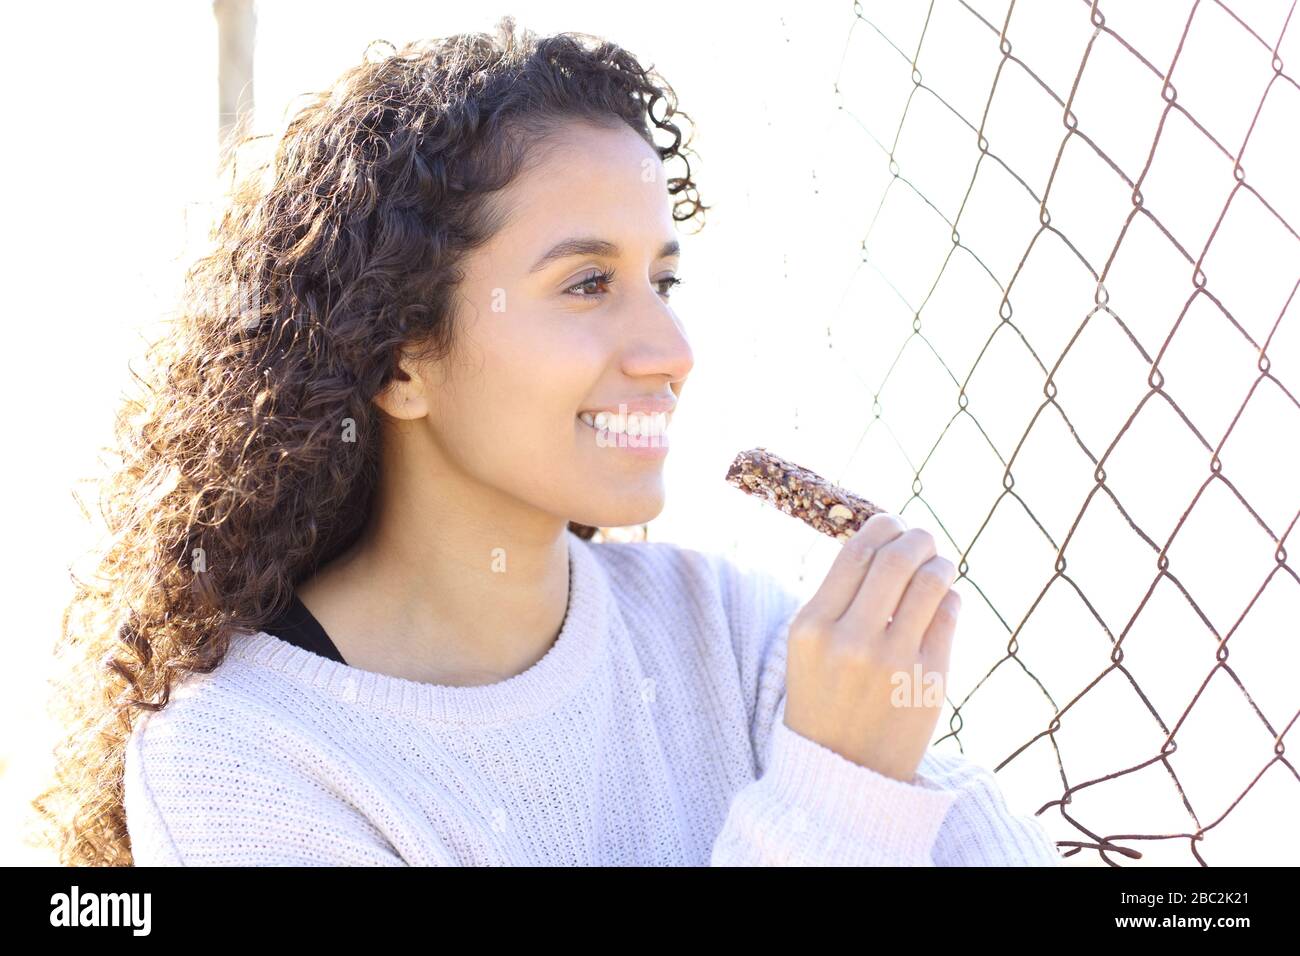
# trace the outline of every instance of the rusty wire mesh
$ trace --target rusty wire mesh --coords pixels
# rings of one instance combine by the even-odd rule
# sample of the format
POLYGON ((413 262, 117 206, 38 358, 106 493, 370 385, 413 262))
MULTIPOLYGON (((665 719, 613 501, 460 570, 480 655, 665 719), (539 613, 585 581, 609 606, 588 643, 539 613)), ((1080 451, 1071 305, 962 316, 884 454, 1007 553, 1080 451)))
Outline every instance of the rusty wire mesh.
MULTIPOLYGON (((862 241, 862 264, 874 266, 869 249, 890 238, 872 234, 889 192, 906 189, 928 205, 937 231, 941 220, 951 232, 951 245, 922 302, 909 302, 899 293, 900 309, 914 315, 911 334, 905 337, 883 379, 868 384, 874 396, 873 414, 862 435, 887 425, 899 357, 910 344, 930 350, 956 387, 956 406, 920 463, 907 459, 913 474, 912 496, 895 513, 914 505, 928 509, 956 553, 960 554, 958 587, 984 601, 1008 634, 1004 651, 964 695, 949 696, 952 717, 947 736, 960 737, 964 715, 996 672, 1011 672, 1033 682, 1053 713, 1045 727, 1023 726, 1022 743, 995 766, 998 772, 1034 744, 1050 743, 1061 782, 1060 792, 1035 795, 1039 815, 1055 808, 1068 823, 1071 838, 1057 841, 1065 857, 1093 850, 1101 863, 1117 867, 1142 859, 1153 841, 1181 841, 1197 864, 1210 865, 1199 850, 1206 835, 1221 825, 1270 769, 1298 785, 1300 778, 1283 742, 1300 714, 1294 689, 1283 707, 1266 715, 1233 665, 1233 636, 1274 578, 1300 583, 1285 546, 1300 516, 1300 488, 1294 488, 1285 513, 1273 508, 1270 523, 1239 490, 1242 475, 1225 463, 1223 449, 1253 396, 1271 388, 1289 415, 1274 422, 1275 441, 1294 449, 1298 434, 1300 401, 1274 370, 1268 353, 1286 314, 1300 304, 1297 289, 1300 267, 1283 277, 1290 294, 1275 304, 1276 316, 1257 328, 1247 328, 1216 295, 1215 282, 1202 267, 1233 204, 1255 201, 1275 220, 1287 242, 1300 241, 1295 229, 1246 176, 1242 161, 1265 103, 1284 86, 1300 90, 1278 55, 1288 28, 1293 31, 1294 0, 1277 35, 1264 37, 1232 9, 1216 0, 1192 2, 1186 21, 1169 24, 1180 35, 1171 62, 1155 64, 1109 25, 1099 2, 1065 0, 1053 5, 1054 28, 1082 30, 1089 35, 1070 90, 1054 89, 1032 67, 1031 59, 1013 54, 1019 16, 1015 0, 1005 5, 1005 19, 995 23, 964 0, 954 0, 943 16, 951 19, 955 10, 965 22, 958 25, 969 43, 993 45, 998 59, 982 115, 964 116, 922 77, 927 38, 940 20, 931 2, 918 37, 890 38, 876 23, 880 5, 855 1, 850 31, 873 31, 872 43, 885 59, 896 55, 898 69, 911 68, 911 87, 895 128, 871 130, 858 117, 836 81, 836 106, 862 127, 888 163, 891 176, 862 241), (1272 545, 1271 568, 1230 626, 1215 626, 1170 563, 1169 552, 1197 504, 1216 481, 1232 493, 1272 545), (1108 484, 1106 466, 1135 420, 1150 403, 1166 403, 1203 452, 1204 473, 1190 483, 1195 493, 1170 505, 1182 514, 1167 535, 1151 536, 1134 520, 1117 490, 1108 484), (1179 733, 1213 680, 1230 679, 1272 744, 1272 754, 1259 761, 1256 772, 1229 806, 1202 807, 1193 792, 1186 792, 1172 757, 1178 746, 1179 733), (1257 101, 1239 105, 1251 118, 1243 140, 1225 143, 1180 101, 1174 82, 1190 26, 1212 6, 1228 18, 1272 69, 1257 101), (1193 307, 1206 301, 1248 346, 1255 361, 1249 392, 1241 397, 1226 431, 1203 434, 1166 386, 1161 364, 1177 335, 1195 335, 1198 326, 1183 322, 1193 307), (1060 397, 1055 378, 1088 324, 1105 322, 1122 330, 1124 347, 1139 356, 1147 377, 1138 402, 1105 447, 1089 447, 1071 423, 1071 403, 1088 401, 1086 391, 1060 397), (1198 248, 1164 224, 1161 210, 1144 202, 1143 189, 1162 139, 1176 115, 1190 124, 1231 166, 1232 180, 1219 185, 1226 197, 1204 244, 1198 248), (1091 62, 1105 43, 1159 82, 1159 122, 1150 141, 1143 140, 1129 161, 1145 159, 1139 169, 1114 160, 1090 137, 1087 117, 1072 109, 1091 62), (1101 681, 1125 679, 1140 702, 1142 720, 1159 728, 1160 744, 1139 761, 1122 760, 1107 772, 1085 780, 1071 774, 1056 738, 1083 709, 1080 705, 1101 681), (1150 581, 1140 581, 1141 600, 1122 618, 1106 619, 1069 568, 1071 546, 1080 524, 1107 497, 1151 556, 1150 581), (1002 485, 973 537, 956 541, 927 499, 923 476, 951 426, 965 415, 974 422, 1003 468, 1002 485), (1204 676, 1192 695, 1171 708, 1167 695, 1156 705, 1125 661, 1126 644, 1161 581, 1174 586, 1205 629, 1202 633, 1187 632, 1178 652, 1204 662, 1204 676), (1106 283, 1128 236, 1145 219, 1186 264, 1189 283, 1178 296, 1179 312, 1160 317, 1158 348, 1149 350, 1126 322, 1123 302, 1111 303, 1106 283), (1034 672, 1046 657, 1029 660, 1021 645, 1022 634, 1044 597, 1061 586, 1074 590, 1082 610, 1109 639, 1109 659, 1065 696, 1056 696, 1034 672), (1037 426, 1051 416, 1059 416, 1094 469, 1083 499, 1069 501, 1074 516, 1067 533, 1054 537, 1039 519, 1013 476, 1021 450, 1037 426), (1048 201, 1070 184, 1057 182, 1063 156, 1084 148, 1100 159, 1129 191, 1129 209, 1112 227, 1113 243, 1103 257, 1086 255, 1052 219, 1048 201), (1017 323, 1017 282, 1039 243, 1062 242, 1090 275, 1095 288, 1091 304, 1061 300, 1053 321, 1071 324, 1061 335, 1070 339, 1060 354, 1040 354, 1017 323), (1020 620, 1006 620, 981 586, 981 564, 971 556, 996 511, 1009 507, 1021 508, 1056 553, 1054 568, 1028 563, 1012 570, 1030 580, 1037 597, 1020 620), (997 448, 966 390, 993 342, 1005 337, 1032 358, 1042 375, 1042 399, 1013 448, 997 448), (963 215, 992 163, 1010 175, 1038 207, 1038 224, 1005 284, 980 257, 988 251, 961 241, 963 215), (1002 85, 1029 80, 1054 100, 1060 135, 1050 172, 1017 173, 1000 154, 997 137, 986 135, 986 125, 1002 85), (950 368, 944 357, 943 328, 928 329, 926 305, 945 273, 960 256, 978 264, 1002 290, 997 315, 975 313, 964 317, 988 332, 984 345, 972 365, 950 368), (1144 772, 1154 769, 1176 789, 1188 824, 1177 832, 1098 832, 1074 809, 1078 796, 1099 787, 1122 788, 1125 777, 1153 784, 1144 772), (955 213, 924 196, 896 155, 910 117, 922 102, 949 113, 965 138, 945 161, 949 170, 973 169, 955 213), (1034 189, 1039 182, 1046 182, 1040 196, 1034 189)), ((1294 646, 1300 636, 1295 614, 1300 602, 1292 604, 1285 632, 1269 635, 1278 645, 1294 646)), ((1092 369, 1092 387, 1103 390, 1121 370, 1117 367, 1092 369)), ((1295 816, 1268 824, 1295 828, 1295 816)), ((1299 262, 1293 245, 1282 261, 1299 262)), ((1288 114, 1289 122, 1300 124, 1299 112, 1288 114)), ((1163 476, 1154 473, 1145 480, 1160 482, 1163 476)), ((1292 367, 1289 380, 1293 389, 1297 371, 1292 367)), ((1262 742, 1239 741, 1244 749, 1262 742)), ((906 228, 931 228, 919 221, 906 228)), ((1205 195, 1217 194, 1206 183, 1205 195)), ((859 317, 869 328, 872 317, 859 317)), ((853 44, 845 42, 846 59, 853 44)), ((836 340, 828 327, 831 348, 836 340)))

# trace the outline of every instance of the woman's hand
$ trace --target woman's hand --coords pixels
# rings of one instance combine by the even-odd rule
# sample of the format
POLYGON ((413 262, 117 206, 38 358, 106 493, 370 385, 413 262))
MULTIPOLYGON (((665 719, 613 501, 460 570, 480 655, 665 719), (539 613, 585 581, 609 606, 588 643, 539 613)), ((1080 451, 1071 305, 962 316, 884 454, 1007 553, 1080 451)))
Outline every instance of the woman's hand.
POLYGON ((922 529, 907 529, 895 515, 882 513, 874 515, 842 547, 819 590, 791 621, 788 642, 785 723, 790 729, 855 763, 909 783, 928 746, 942 706, 952 643, 961 599, 950 587, 957 573, 953 563, 937 555, 933 535, 922 529))

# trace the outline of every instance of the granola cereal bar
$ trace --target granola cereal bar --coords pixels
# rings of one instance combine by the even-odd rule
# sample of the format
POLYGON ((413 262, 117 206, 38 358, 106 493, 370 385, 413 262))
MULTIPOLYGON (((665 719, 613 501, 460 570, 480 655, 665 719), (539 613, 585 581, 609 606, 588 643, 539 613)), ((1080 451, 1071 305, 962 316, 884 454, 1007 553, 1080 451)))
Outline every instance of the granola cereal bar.
POLYGON ((816 530, 839 540, 845 540, 852 536, 870 516, 885 510, 802 467, 785 460, 763 448, 754 448, 737 455, 726 475, 726 481, 747 493, 763 499, 787 514, 802 520, 816 530))

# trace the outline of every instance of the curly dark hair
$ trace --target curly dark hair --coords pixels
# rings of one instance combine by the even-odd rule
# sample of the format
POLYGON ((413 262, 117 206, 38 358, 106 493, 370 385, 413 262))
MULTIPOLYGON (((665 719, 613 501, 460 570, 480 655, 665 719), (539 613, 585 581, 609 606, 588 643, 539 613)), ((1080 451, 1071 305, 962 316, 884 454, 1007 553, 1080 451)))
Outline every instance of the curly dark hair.
MULTIPOLYGON (((45 842, 65 865, 132 865, 123 798, 124 747, 136 713, 164 708, 177 681, 219 666, 235 633, 260 630, 287 607, 298 584, 353 544, 370 517, 380 458, 380 441, 338 442, 340 424, 352 420, 357 434, 378 435, 381 412, 371 400, 396 378, 402 346, 439 359, 453 348, 452 305, 462 257, 491 238, 504 220, 488 198, 518 176, 544 136, 571 120, 635 129, 665 161, 680 160, 682 174, 668 179, 674 221, 704 220, 678 118, 673 89, 625 49, 585 33, 538 37, 504 16, 491 33, 464 34, 373 51, 291 116, 268 162, 244 177, 236 176, 234 147, 224 153, 233 188, 211 234, 214 249, 190 267, 174 321, 146 353, 139 397, 126 397, 115 419, 113 461, 102 482, 99 507, 110 533, 89 583, 73 573, 75 593, 63 614, 57 657, 72 662, 51 700, 67 732, 56 749, 55 781, 34 800, 45 842), (672 138, 659 146, 651 126, 672 138)), ((599 529, 570 523, 570 530, 589 540, 599 529)))

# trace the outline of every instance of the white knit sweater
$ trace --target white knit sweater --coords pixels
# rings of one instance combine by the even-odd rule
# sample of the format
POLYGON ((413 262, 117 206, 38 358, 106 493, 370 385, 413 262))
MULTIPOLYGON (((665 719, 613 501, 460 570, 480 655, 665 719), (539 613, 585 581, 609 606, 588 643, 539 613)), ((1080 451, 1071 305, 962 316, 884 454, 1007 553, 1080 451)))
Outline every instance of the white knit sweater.
POLYGON ((212 673, 187 677, 163 709, 138 719, 125 756, 125 808, 136 865, 1059 865, 1056 848, 1037 819, 1010 814, 992 772, 958 755, 929 750, 910 784, 853 763, 789 729, 783 722, 786 627, 802 602, 766 573, 743 570, 723 556, 662 542, 590 543, 569 532, 570 601, 558 640, 541 660, 520 675, 489 686, 451 687, 416 682, 339 664, 263 632, 237 635, 227 656, 212 673))

